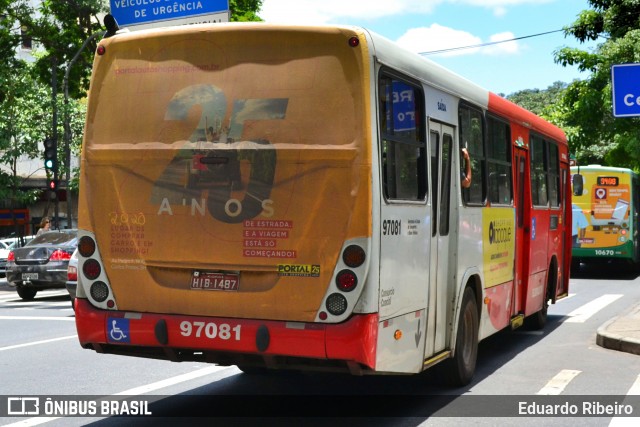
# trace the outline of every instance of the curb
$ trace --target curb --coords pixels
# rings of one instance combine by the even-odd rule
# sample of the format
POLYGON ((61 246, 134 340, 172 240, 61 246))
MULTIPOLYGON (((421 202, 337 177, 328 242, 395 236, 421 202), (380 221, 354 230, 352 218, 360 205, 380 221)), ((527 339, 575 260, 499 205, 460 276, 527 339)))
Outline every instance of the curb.
POLYGON ((613 318, 598 328, 596 342, 600 346, 609 349, 626 352, 631 354, 640 355, 640 321, 634 318, 633 314, 640 311, 640 306, 636 306, 623 315, 613 318), (631 323, 638 326, 632 332, 637 338, 624 333, 626 330, 626 326, 631 323))

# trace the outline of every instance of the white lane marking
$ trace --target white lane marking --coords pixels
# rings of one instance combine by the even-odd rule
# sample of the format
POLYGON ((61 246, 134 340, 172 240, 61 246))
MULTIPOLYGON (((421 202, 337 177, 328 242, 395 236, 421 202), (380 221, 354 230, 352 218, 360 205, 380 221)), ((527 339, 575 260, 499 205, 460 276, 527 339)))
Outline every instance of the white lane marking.
POLYGON ((605 294, 567 314, 569 318, 563 322, 576 323, 582 323, 584 322, 596 313, 605 307, 623 296, 622 294, 605 294))
POLYGON ((37 341, 21 344, 4 347, 0 347, 0 351, 4 351, 36 345, 44 344, 52 342, 60 341, 75 338, 77 338, 77 335, 71 335, 73 336, 68 336, 56 338, 45 340, 37 341))
POLYGON ((577 370, 568 370, 566 369, 561 371, 554 377, 540 390, 535 394, 540 395, 558 395, 562 393, 566 387, 581 371, 577 370))
POLYGON ((53 320, 70 321, 75 321, 75 317, 55 317, 33 316, 0 316, 0 320, 45 320, 49 321, 53 320))
MULTIPOLYGON (((640 425, 640 417, 613 417, 609 425, 611 427, 627 427, 636 426, 640 425)), ((634 396, 640 395, 640 375, 638 375, 635 381, 627 393, 627 396, 633 395, 634 396)), ((625 404, 624 400, 621 404, 625 404)))
POLYGON ((4 301, 15 300, 18 302, 28 303, 31 302, 38 301, 42 298, 49 297, 53 297, 69 295, 66 290, 46 290, 44 291, 38 291, 38 296, 35 300, 29 301, 24 301, 18 296, 16 292, 9 292, 5 294, 0 294, 0 301, 4 301))
POLYGON ((638 375, 634 383, 627 393, 627 395, 640 395, 640 375, 638 375))
MULTIPOLYGON (((113 396, 125 396, 138 395, 146 393, 187 381, 199 378, 217 372, 234 368, 231 366, 219 366, 215 365, 197 370, 192 372, 180 375, 146 385, 129 389, 112 395, 113 396)), ((2 427, 28 427, 43 424, 63 417, 36 417, 5 425, 2 427)), ((113 399, 117 400, 121 399, 113 399)))
POLYGON ((44 306, 56 306, 69 305, 69 301, 54 301, 36 300, 31 301, 12 301, 6 302, 1 305, 4 307, 23 307, 44 306))
POLYGON ((194 379, 217 372, 233 368, 230 366, 220 366, 216 365, 210 367, 204 368, 193 372, 180 375, 143 386, 137 387, 114 394, 114 396, 121 395, 138 395, 147 393, 176 384, 194 379))

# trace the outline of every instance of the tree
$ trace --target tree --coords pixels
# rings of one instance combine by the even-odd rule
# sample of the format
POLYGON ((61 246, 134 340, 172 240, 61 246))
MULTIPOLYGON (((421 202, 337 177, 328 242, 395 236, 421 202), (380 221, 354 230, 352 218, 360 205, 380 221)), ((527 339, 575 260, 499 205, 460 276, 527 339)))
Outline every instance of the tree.
MULTIPOLYGON (((11 73, 2 73, 0 85, 4 98, 0 105, 0 116, 4 118, 0 122, 0 163, 5 166, 0 171, 0 197, 13 215, 14 209, 22 207, 35 201, 42 190, 24 189, 23 182, 29 177, 22 177, 18 175, 18 162, 23 159, 33 159, 42 156, 38 143, 44 139, 50 129, 50 109, 51 98, 50 89, 39 83, 35 78, 33 67, 22 61, 16 61, 11 68, 11 73)), ((20 230, 16 229, 16 234, 21 235, 20 230)))
POLYGON ((544 90, 536 89, 528 89, 519 91, 507 96, 507 99, 534 113, 543 117, 548 118, 552 113, 551 111, 554 107, 556 103, 558 103, 567 87, 567 84, 563 82, 557 81, 544 90))
POLYGON ((257 14, 261 7, 264 0, 229 0, 230 15, 230 19, 232 22, 263 21, 257 14))
MULTIPOLYGON (((52 69, 56 72, 57 81, 61 84, 65 70, 65 66, 74 56, 82 44, 91 34, 105 30, 98 18, 98 14, 107 11, 106 4, 103 0, 42 0, 35 8, 22 0, 0 0, 6 3, 6 15, 20 26, 25 34, 31 38, 33 42, 44 49, 43 54, 38 57, 35 63, 35 69, 40 80, 47 85, 52 83, 52 69)), ((84 51, 78 61, 77 65, 71 71, 69 82, 69 92, 73 98, 81 98, 86 96, 96 40, 93 45, 84 51)))
MULTIPOLYGON (((38 110, 28 109, 23 111, 36 111, 47 120, 43 122, 24 122, 25 127, 17 127, 13 119, 1 124, 0 150, 6 152, 0 161, 7 164, 20 157, 34 158, 40 154, 31 135, 50 135, 54 132, 58 134, 60 144, 63 134, 62 123, 58 123, 53 130, 53 112, 51 87, 55 77, 57 92, 61 95, 65 71, 72 58, 80 51, 77 61, 69 71, 68 89, 71 101, 67 107, 58 100, 56 113, 63 116, 65 107, 69 109, 72 133, 71 150, 76 155, 79 151, 84 119, 84 100, 88 89, 93 58, 98 39, 92 39, 86 49, 79 51, 82 45, 93 34, 104 31, 103 25, 98 18, 99 13, 108 12, 108 0, 43 0, 35 6, 24 0, 0 0, 0 59, 5 65, 0 71, 0 108, 3 112, 15 111, 20 102, 26 102, 32 94, 45 103, 38 110), (15 79, 20 76, 26 64, 15 57, 24 35, 28 35, 34 43, 44 48, 29 68, 29 73, 34 90, 30 94, 28 87, 21 92, 17 89, 11 89, 15 79), (46 94, 41 93, 42 85, 49 88, 46 94)), ((262 0, 229 0, 231 21, 261 21, 257 14, 262 4, 262 0)), ((67 165, 62 161, 61 176, 67 165)))
POLYGON ((587 79, 570 83, 553 116, 557 124, 561 125, 567 133, 572 151, 577 156, 579 163, 596 163, 639 169, 640 161, 640 118, 616 118, 612 116, 611 66, 620 63, 640 62, 640 3, 636 0, 587 0, 593 9, 582 11, 572 26, 565 28, 565 35, 574 37, 581 42, 603 40, 592 52, 576 48, 563 48, 555 52, 555 61, 564 66, 577 66, 579 70, 592 73, 587 79))

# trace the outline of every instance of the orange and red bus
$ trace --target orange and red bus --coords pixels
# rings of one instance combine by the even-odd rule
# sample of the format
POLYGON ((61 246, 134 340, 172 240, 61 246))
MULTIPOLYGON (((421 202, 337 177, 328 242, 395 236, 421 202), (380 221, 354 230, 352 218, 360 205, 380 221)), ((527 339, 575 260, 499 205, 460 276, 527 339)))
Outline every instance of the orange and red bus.
POLYGON ((338 369, 354 374, 417 373, 444 361, 453 383, 469 383, 474 372, 479 341, 507 327, 518 327, 527 319, 536 327, 544 326, 548 304, 567 294, 571 251, 569 160, 565 136, 560 129, 502 98, 366 29, 344 26, 294 26, 231 23, 121 32, 100 41, 95 57, 81 160, 79 211, 79 269, 75 315, 80 345, 98 352, 181 361, 201 361, 237 366, 246 372, 274 369, 338 369), (462 189, 463 147, 470 153, 472 186, 462 189))

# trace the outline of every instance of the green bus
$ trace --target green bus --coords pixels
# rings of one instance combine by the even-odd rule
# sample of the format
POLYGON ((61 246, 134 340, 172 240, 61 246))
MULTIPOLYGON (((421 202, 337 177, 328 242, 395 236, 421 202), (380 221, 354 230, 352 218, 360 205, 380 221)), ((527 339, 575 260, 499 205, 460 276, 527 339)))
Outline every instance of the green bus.
POLYGON ((571 166, 572 181, 572 267, 578 267, 581 262, 588 263, 619 260, 634 264, 638 263, 640 254, 638 238, 638 214, 640 206, 639 176, 631 169, 596 165, 571 166))

